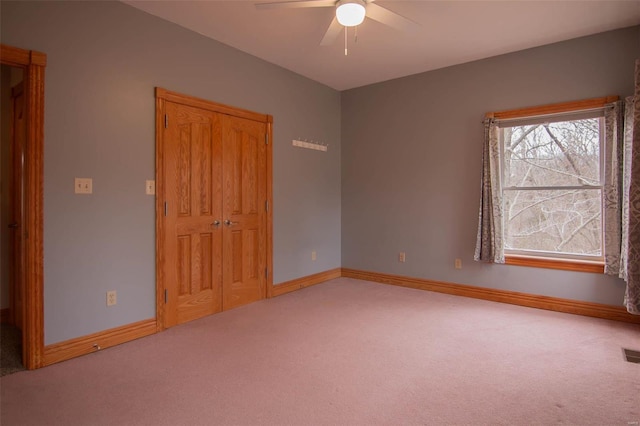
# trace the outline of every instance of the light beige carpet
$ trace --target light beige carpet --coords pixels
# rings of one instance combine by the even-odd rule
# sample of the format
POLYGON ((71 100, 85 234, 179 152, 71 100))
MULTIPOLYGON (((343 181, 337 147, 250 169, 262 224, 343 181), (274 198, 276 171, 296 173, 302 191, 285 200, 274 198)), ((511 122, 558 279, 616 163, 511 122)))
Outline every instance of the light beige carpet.
POLYGON ((542 424, 627 425, 640 421, 640 364, 625 362, 621 347, 640 349, 640 326, 565 314, 342 278, 202 319, 132 342, 35 371, 21 372, 0 378, 2 425, 416 425, 487 424, 520 425, 542 424))

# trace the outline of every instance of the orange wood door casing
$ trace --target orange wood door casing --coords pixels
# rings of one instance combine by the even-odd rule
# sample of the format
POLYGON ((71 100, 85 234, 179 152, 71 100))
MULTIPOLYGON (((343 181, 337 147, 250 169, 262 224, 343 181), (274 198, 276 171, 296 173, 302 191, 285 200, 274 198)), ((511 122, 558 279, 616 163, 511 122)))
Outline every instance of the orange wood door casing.
POLYGON ((25 239, 23 200, 24 184, 24 151, 26 136, 25 100, 24 91, 24 85, 21 83, 12 88, 11 99, 11 143, 12 173, 11 192, 12 214, 11 225, 13 232, 13 238, 11 258, 11 287, 11 320, 18 329, 22 330, 24 322, 24 295, 25 291, 24 270, 24 237, 25 239))
POLYGON ((267 265, 266 234, 267 219, 266 210, 266 166, 267 162, 265 138, 266 132, 266 123, 225 115, 223 119, 223 192, 222 196, 224 220, 223 239, 223 309, 226 310, 262 299, 266 296, 266 269, 267 265))
POLYGON ((222 135, 221 116, 212 112, 170 102, 166 102, 167 125, 163 133, 164 171, 164 182, 166 207, 164 248, 166 257, 164 276, 165 276, 166 306, 165 328, 218 312, 222 309, 222 225, 217 224, 222 218, 221 203, 222 135))

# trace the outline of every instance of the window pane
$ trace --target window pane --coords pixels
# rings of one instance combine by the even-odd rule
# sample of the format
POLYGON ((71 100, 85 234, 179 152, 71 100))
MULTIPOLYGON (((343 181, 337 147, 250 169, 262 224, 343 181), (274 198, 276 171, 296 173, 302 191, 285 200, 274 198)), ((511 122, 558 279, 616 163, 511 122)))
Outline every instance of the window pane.
POLYGON ((505 213, 505 249, 546 251, 564 254, 577 254, 595 256, 602 256, 601 201, 601 189, 582 189, 580 190, 509 190, 504 193, 505 213))
POLYGON ((601 118, 587 119, 502 128, 503 144, 505 186, 532 187, 595 185, 600 185, 600 134, 599 129, 601 118))

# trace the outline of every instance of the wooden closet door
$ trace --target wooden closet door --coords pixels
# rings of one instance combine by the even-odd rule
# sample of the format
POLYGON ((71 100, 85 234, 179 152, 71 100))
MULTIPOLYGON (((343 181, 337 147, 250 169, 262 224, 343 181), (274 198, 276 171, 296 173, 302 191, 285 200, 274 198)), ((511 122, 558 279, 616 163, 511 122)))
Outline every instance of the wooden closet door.
POLYGON ((223 121, 223 215, 224 219, 223 240, 223 310, 229 309, 262 299, 266 296, 266 199, 266 123, 225 115, 223 121))
POLYGON ((157 313, 159 330, 168 327, 265 298, 270 281, 267 272, 271 257, 271 217, 267 209, 271 184, 270 174, 271 148, 267 138, 271 130, 271 117, 156 88, 156 109, 158 188, 157 211, 157 313))
POLYGON ((166 312, 164 327, 168 327, 218 312, 222 309, 222 217, 221 204, 222 182, 222 115, 205 110, 170 102, 165 102, 165 126, 162 142, 165 197, 166 203, 165 210, 164 273, 166 312))

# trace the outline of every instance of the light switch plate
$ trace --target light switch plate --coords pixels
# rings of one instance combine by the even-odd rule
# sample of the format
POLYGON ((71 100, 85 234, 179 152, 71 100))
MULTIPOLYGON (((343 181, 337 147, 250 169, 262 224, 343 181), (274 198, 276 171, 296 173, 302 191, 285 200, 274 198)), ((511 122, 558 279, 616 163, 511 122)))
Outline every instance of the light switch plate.
POLYGON ((156 191, 155 186, 155 180, 146 180, 146 184, 145 186, 147 195, 155 195, 156 191))
POLYGON ((75 193, 78 194, 92 194, 92 178, 75 178, 75 193))

